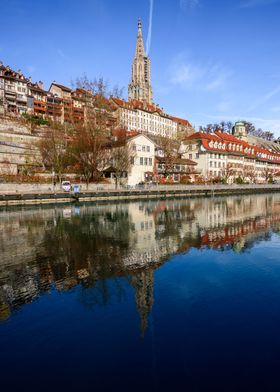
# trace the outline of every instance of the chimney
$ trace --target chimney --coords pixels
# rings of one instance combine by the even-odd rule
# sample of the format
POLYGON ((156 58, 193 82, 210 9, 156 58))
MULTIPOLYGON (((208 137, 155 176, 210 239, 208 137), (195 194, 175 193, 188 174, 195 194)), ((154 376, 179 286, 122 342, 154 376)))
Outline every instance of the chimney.
POLYGON ((28 79, 30 83, 31 81, 32 83, 32 77, 30 75, 28 79))
POLYGON ((41 81, 38 82, 39 88, 43 90, 43 82, 41 81))

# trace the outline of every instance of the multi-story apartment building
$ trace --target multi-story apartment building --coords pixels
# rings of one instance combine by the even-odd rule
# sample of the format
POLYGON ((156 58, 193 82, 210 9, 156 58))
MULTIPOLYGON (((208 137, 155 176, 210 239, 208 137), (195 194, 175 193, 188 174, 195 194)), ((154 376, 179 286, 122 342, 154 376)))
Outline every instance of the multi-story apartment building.
POLYGON ((119 127, 128 131, 135 131, 152 135, 172 138, 176 138, 179 133, 184 132, 185 134, 189 134, 193 133, 191 124, 186 120, 180 119, 176 117, 169 116, 158 106, 135 100, 126 101, 116 98, 112 98, 113 103, 116 105, 119 127))
POLYGON ((229 182, 233 182, 235 178, 240 177, 247 181, 254 182, 263 182, 267 180, 280 170, 280 152, 274 147, 275 143, 271 142, 266 142, 267 148, 260 146, 257 139, 251 139, 257 143, 252 145, 243 139, 246 137, 245 124, 241 122, 237 122, 234 128, 233 135, 217 131, 213 133, 208 133, 198 132, 191 135, 184 141, 184 151, 183 156, 197 162, 197 167, 206 179, 211 179, 219 177, 224 179, 229 182))
POLYGON ((0 62, 0 100, 1 112, 7 112, 17 114, 22 114, 27 112, 27 106, 28 84, 29 80, 23 75, 21 71, 13 71, 9 66, 5 66, 0 62))
POLYGON ((61 121, 62 123, 67 122, 72 122, 72 90, 64 85, 58 84, 54 81, 49 88, 49 93, 51 93, 55 98, 59 98, 61 101, 60 100, 61 106, 61 121))
POLYGON ((46 98, 47 94, 45 90, 44 92, 43 85, 44 84, 40 81, 37 83, 32 83, 31 80, 28 84, 28 111, 29 113, 41 116, 45 116, 47 112, 46 98))

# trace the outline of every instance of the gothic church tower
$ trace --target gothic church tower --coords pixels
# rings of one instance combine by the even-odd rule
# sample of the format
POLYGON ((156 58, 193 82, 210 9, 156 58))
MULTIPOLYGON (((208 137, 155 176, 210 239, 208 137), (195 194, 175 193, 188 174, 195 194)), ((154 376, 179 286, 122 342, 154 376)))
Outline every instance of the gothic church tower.
POLYGON ((142 33, 142 24, 140 18, 138 21, 138 33, 135 56, 132 67, 132 76, 131 81, 129 85, 128 92, 128 96, 129 100, 135 99, 141 101, 151 104, 152 102, 152 89, 150 81, 150 60, 145 52, 142 33))

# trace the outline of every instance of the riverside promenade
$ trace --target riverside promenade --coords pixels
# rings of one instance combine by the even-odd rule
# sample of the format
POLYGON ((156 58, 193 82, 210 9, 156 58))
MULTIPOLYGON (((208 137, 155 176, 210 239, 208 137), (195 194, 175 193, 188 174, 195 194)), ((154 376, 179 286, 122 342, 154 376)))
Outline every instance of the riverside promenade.
POLYGON ((79 193, 65 192, 60 189, 55 189, 51 186, 46 184, 41 187, 37 184, 36 186, 32 185, 28 186, 26 183, 23 188, 20 184, 18 187, 14 184, 10 188, 5 184, 0 184, 0 206, 58 203, 89 202, 103 202, 133 200, 150 199, 185 198, 226 196, 262 193, 269 193, 280 192, 280 184, 262 184, 240 185, 233 184, 231 185, 172 185, 166 186, 162 185, 152 186, 135 187, 127 189, 123 188, 116 189, 111 186, 103 185, 92 185, 87 191, 84 185, 79 193))

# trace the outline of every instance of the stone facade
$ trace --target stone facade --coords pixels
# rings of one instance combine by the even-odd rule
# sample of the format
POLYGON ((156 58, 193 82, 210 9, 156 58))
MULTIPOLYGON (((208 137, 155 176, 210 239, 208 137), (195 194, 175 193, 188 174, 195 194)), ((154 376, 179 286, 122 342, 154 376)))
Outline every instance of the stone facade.
POLYGON ((145 52, 142 33, 142 24, 140 18, 138 21, 138 33, 136 47, 135 55, 132 67, 132 76, 130 84, 129 83, 128 94, 129 100, 136 100, 145 102, 151 105, 152 101, 152 92, 150 66, 150 59, 145 52))

